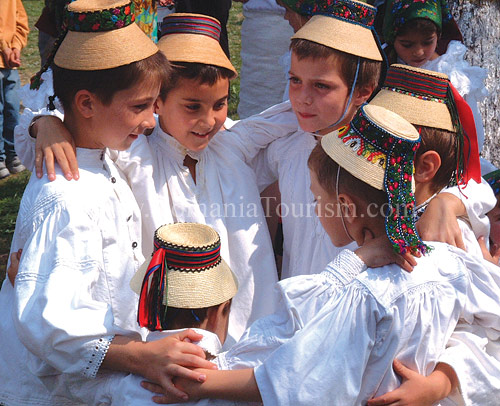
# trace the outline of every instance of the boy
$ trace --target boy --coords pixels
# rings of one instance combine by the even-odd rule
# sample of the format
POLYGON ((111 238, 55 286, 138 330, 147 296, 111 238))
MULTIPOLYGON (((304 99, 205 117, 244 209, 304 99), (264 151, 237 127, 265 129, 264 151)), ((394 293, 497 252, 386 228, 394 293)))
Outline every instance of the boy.
MULTIPOLYGON (((247 327, 256 319, 272 312, 274 306, 272 288, 277 278, 271 243, 253 172, 247 161, 250 148, 234 148, 219 131, 226 119, 229 81, 238 74, 219 45, 220 23, 213 18, 199 14, 175 13, 165 17, 162 26, 163 35, 158 44, 159 48, 174 65, 169 79, 162 87, 156 106, 158 124, 148 137, 141 136, 129 150, 118 153, 111 151, 112 158, 123 172, 141 208, 143 244, 143 253, 148 256, 152 249, 151 236, 160 225, 172 222, 198 222, 212 226, 220 235, 222 242, 222 256, 235 271, 239 281, 239 290, 233 301, 226 346, 236 342, 247 327)), ((265 132, 257 138, 268 143, 272 136, 265 132)), ((33 126, 35 131, 42 119, 33 126)))
POLYGON ((74 1, 68 8, 67 25, 69 30, 54 56, 54 90, 66 110, 65 123, 71 129, 83 170, 80 183, 56 180, 52 183, 32 177, 25 191, 19 210, 11 251, 24 249, 14 287, 6 278, 0 292, 1 309, 0 402, 7 405, 32 404, 36 405, 73 404, 87 401, 74 395, 74 390, 104 369, 137 372, 167 386, 169 382, 166 376, 172 356, 187 349, 205 358, 199 348, 188 343, 180 347, 167 345, 173 341, 168 337, 157 342, 144 344, 141 339, 143 332, 137 327, 136 310, 137 297, 128 286, 130 278, 142 261, 139 210, 130 190, 115 166, 104 154, 104 148, 127 149, 143 130, 154 127, 153 107, 163 80, 169 73, 169 65, 154 43, 146 37, 134 23, 133 10, 127 1, 74 1))
MULTIPOLYGON (((443 198, 445 209, 444 215, 450 215, 450 221, 454 221, 453 207, 459 204, 463 214, 458 220, 466 250, 478 263, 482 262, 482 255, 476 237, 488 230, 486 213, 493 203, 491 192, 485 182, 477 183, 480 179, 479 156, 474 153, 474 125, 468 124, 472 117, 472 113, 464 101, 452 87, 447 76, 440 73, 403 65, 395 64, 389 68, 383 87, 370 103, 390 109, 408 120, 419 129, 422 140, 415 158, 415 189, 416 211, 418 216, 425 215, 427 206, 443 198), (458 182, 460 190, 466 187, 463 192, 446 187, 458 182), (465 196, 474 197, 473 202, 465 196), (478 212, 480 204, 483 210, 478 212)), ((500 365, 494 354, 486 350, 496 339, 490 335, 489 341, 487 329, 480 327, 474 322, 460 322, 455 330, 444 354, 440 359, 453 367, 460 379, 461 391, 466 404, 484 404, 486 398, 499 386, 496 378, 500 365)), ((498 277, 498 269, 482 263, 491 273, 493 278, 498 277)), ((373 399, 369 405, 378 405, 378 399, 373 399)), ((394 396, 396 392, 383 397, 394 396)))
MULTIPOLYGON (((482 322, 492 322, 498 332, 500 325, 495 314, 499 310, 486 283, 479 288, 469 282, 471 277, 458 251, 437 242, 429 254, 419 259, 415 271, 409 275, 393 264, 376 270, 370 268, 358 274, 363 268, 361 261, 353 259, 352 253, 345 251, 321 274, 295 277, 282 282, 283 299, 297 305, 280 326, 273 322, 267 323, 273 330, 262 329, 252 336, 250 328, 248 338, 261 345, 265 361, 252 363, 255 368, 236 371, 207 371, 207 380, 201 386, 180 380, 181 387, 190 393, 191 398, 210 397, 243 400, 262 400, 266 404, 363 404, 375 394, 383 393, 399 384, 390 364, 396 355, 421 373, 431 373, 459 317, 470 317, 479 302, 494 306, 491 312, 481 312, 482 322), (299 322, 302 315, 306 318, 304 327, 294 332, 289 328, 299 322), (319 309, 314 317, 308 317, 309 305, 319 309), (268 353, 265 346, 274 346, 268 353), (350 258, 346 264, 342 258, 350 258)), ((427 249, 416 233, 413 218, 414 197, 412 191, 413 158, 419 139, 417 131, 402 118, 380 107, 367 105, 362 107, 348 126, 325 136, 310 156, 311 188, 318 202, 316 210, 322 224, 335 245, 343 246, 353 238, 363 248, 365 241, 386 235, 397 250, 423 251, 427 249)), ((231 349, 225 359, 237 364, 251 348, 242 341, 232 360, 231 349)), ((437 364, 437 374, 453 372, 447 366, 437 364)), ((452 381, 440 395, 447 396, 457 384, 452 381)), ((489 276, 478 268, 476 275, 489 276)), ((266 318, 257 322, 265 328, 266 318)))
MULTIPOLYGON (((161 226, 155 233, 155 252, 151 261, 144 264, 131 280, 131 288, 137 293, 146 295, 139 308, 139 322, 150 330, 145 341, 154 341, 190 328, 204 336, 198 344, 207 354, 207 359, 212 359, 218 354, 226 338, 231 302, 238 289, 236 277, 220 255, 221 241, 217 233, 210 226, 194 223, 178 223, 161 226), (145 287, 161 273, 159 281, 163 281, 166 287, 161 295, 157 285, 149 286, 149 295, 158 295, 156 300, 148 300, 145 287), (158 325, 151 325, 143 316, 150 313, 158 321, 158 325), (156 265, 160 265, 156 272, 149 273, 156 265), (154 262, 159 255, 163 258, 159 263, 154 262)), ((151 404, 151 394, 139 385, 143 378, 137 375, 115 373, 111 375, 102 375, 90 384, 96 391, 91 403, 102 406, 110 404, 117 405, 134 405, 151 404)), ((90 391, 89 385, 78 388, 80 392, 90 391)))
POLYGON ((25 169, 16 154, 14 147, 14 128, 18 124, 20 103, 19 98, 19 74, 17 68, 21 65, 20 56, 21 50, 26 46, 29 30, 27 16, 21 0, 0 0, 0 7, 2 14, 0 21, 0 50, 1 54, 0 61, 0 180, 12 174, 20 172, 25 169))
POLYGON ((496 203, 487 182, 481 180, 478 149, 472 113, 467 104, 454 88, 445 74, 403 65, 396 64, 390 66, 384 85, 370 103, 384 107, 397 113, 419 128, 421 132, 422 142, 416 156, 415 171, 417 214, 422 215, 429 204, 436 204, 441 199, 446 199, 442 204, 450 215, 450 221, 454 221, 455 215, 459 216, 459 223, 467 252, 481 256, 481 252, 477 242, 478 238, 489 234, 489 222, 486 215, 496 203), (445 189, 449 186, 458 183, 459 187, 445 189), (444 189, 445 193, 439 193, 444 189))

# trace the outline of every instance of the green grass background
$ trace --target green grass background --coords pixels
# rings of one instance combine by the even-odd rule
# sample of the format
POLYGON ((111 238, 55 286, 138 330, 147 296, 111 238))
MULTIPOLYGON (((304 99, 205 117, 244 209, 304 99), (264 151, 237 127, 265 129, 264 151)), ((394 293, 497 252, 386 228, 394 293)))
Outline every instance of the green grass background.
MULTIPOLYGON (((4 278, 10 245, 15 226, 18 208, 25 187, 29 179, 30 173, 26 171, 0 181, 0 283, 4 278)), ((38 33, 34 25, 40 14, 44 4, 44 0, 23 0, 23 4, 28 14, 30 29, 28 44, 22 52, 22 64, 20 71, 22 85, 29 83, 29 78, 40 69, 40 60, 37 43, 38 33)), ((228 29, 231 60, 236 69, 240 71, 241 62, 240 55, 240 30, 243 19, 241 3, 233 3, 228 24, 228 29)), ((234 119, 238 119, 236 111, 239 99, 239 77, 231 82, 230 91, 229 116, 234 119)))

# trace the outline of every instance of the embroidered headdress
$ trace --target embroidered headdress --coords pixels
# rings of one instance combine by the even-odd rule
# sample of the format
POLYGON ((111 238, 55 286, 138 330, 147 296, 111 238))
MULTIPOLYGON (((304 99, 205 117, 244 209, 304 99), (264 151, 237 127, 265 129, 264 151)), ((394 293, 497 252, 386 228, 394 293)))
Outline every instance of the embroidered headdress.
POLYGON ((389 69, 384 84, 378 94, 371 100, 370 104, 381 106, 395 112, 413 124, 419 126, 423 126, 445 130, 456 133, 456 146, 459 158, 457 164, 455 179, 458 184, 466 184, 471 178, 480 183, 481 176, 477 138, 472 112, 465 101, 451 84, 446 74, 394 63, 389 69))
POLYGON ((235 77, 238 75, 236 70, 220 46, 219 40, 221 29, 221 25, 217 19, 205 15, 184 13, 174 13, 165 17, 161 25, 161 29, 162 35, 157 45, 170 62, 179 62, 198 63, 217 66, 225 68, 233 72, 235 77))
POLYGON ((384 41, 389 44, 393 43, 400 29, 408 22, 415 19, 426 19, 434 22, 441 32, 444 24, 451 21, 452 17, 446 0, 388 0, 383 23, 383 31, 384 41))
POLYGON ((194 223, 177 223, 162 226, 156 230, 154 238, 154 251, 151 260, 146 262, 134 276, 131 282, 132 289, 140 294, 138 313, 138 322, 141 327, 146 327, 152 331, 165 329, 165 317, 168 306, 172 307, 190 309, 205 308, 220 304, 230 299, 236 294, 238 286, 237 279, 220 255, 220 238, 216 231, 206 225, 194 223))
POLYGON ((38 88, 41 82, 41 74, 46 71, 52 62, 59 67, 66 69, 85 71, 110 69, 148 58, 157 52, 158 48, 141 30, 134 22, 133 7, 129 0, 77 0, 67 5, 65 12, 63 30, 56 42, 46 64, 32 79, 31 84, 32 89, 38 88))
POLYGON ((374 28, 374 22, 377 8, 362 2, 353 0, 331 0, 322 2, 303 2, 300 7, 311 8, 312 18, 299 30, 291 37, 309 40, 349 54, 381 62, 383 58, 374 28))
POLYGON ((495 195, 496 196, 500 194, 500 170, 496 170, 494 171, 489 173, 485 175, 484 174, 484 178, 492 188, 495 195))
POLYGON ((414 213, 415 203, 413 189, 414 155, 419 145, 420 139, 418 132, 410 123, 396 114, 382 107, 364 104, 349 124, 323 137, 321 141, 322 147, 326 153, 346 171, 376 189, 385 191, 388 199, 388 208, 385 219, 386 232, 397 253, 403 253, 408 251, 425 253, 428 249, 418 235, 414 220, 414 213))

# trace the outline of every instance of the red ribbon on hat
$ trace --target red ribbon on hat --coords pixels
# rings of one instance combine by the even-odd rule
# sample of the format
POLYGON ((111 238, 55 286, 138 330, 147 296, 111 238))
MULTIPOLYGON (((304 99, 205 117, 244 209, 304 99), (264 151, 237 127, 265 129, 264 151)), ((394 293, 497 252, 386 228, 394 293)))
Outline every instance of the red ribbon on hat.
POLYGON ((477 136, 476 127, 472 111, 470 107, 463 97, 459 93, 454 86, 450 82, 450 87, 452 92, 462 128, 464 132, 463 143, 464 174, 463 179, 463 184, 467 184, 470 179, 474 179, 477 183, 481 183, 481 171, 479 155, 479 150, 477 136))

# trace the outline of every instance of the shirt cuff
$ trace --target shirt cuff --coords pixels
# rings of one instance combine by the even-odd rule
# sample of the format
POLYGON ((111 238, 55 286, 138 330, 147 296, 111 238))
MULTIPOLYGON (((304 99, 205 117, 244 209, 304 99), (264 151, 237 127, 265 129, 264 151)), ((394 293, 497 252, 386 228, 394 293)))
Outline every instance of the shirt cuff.
POLYGON ((366 264, 352 251, 344 248, 337 256, 327 267, 325 271, 329 273, 337 279, 344 286, 348 284, 367 268, 366 264))

